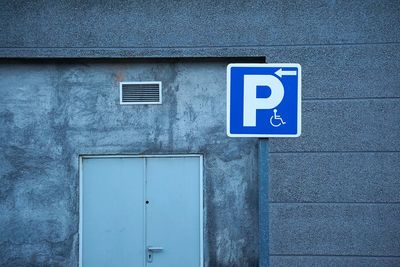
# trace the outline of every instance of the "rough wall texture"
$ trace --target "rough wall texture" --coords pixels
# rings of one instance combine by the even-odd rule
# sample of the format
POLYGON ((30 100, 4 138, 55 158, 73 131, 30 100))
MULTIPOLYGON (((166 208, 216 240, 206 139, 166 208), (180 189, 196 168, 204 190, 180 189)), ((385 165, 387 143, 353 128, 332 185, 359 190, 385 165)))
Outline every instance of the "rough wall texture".
POLYGON ((0 209, 0 266, 50 265, 61 266, 76 266, 78 262, 78 226, 79 206, 78 157, 83 154, 109 154, 132 153, 136 154, 203 153, 205 158, 204 172, 205 178, 205 262, 211 266, 254 266, 257 261, 257 140, 247 139, 229 139, 225 133, 225 104, 225 81, 224 76, 226 63, 123 63, 68 64, 60 63, 27 63, 21 64, 0 64, 0 118, 1 122, 0 143, 1 150, 0 209), (135 81, 158 80, 163 82, 163 105, 119 106, 119 80, 135 81))
MULTIPOLYGON (((212 2, 178 1, 143 2, 137 1, 87 2, 83 5, 72 1, 2 2, 0 10, 0 57, 173 57, 266 56, 268 62, 297 62, 303 66, 303 134, 300 138, 270 140, 270 266, 400 266, 400 187, 399 178, 400 132, 400 52, 400 1, 318 1, 301 1, 224 1, 212 2)), ((79 133, 79 122, 83 125, 110 120, 109 113, 78 113, 79 119, 66 119, 67 114, 89 109, 94 104, 108 102, 100 92, 88 107, 79 94, 83 89, 75 92, 68 101, 75 103, 70 108, 63 98, 55 96, 61 108, 50 108, 44 104, 36 104, 31 116, 37 119, 35 136, 43 136, 42 124, 52 130, 53 138, 31 138, 32 128, 19 121, 29 111, 2 114, 2 145, 9 147, 1 155, 1 173, 10 173, 1 180, 22 181, 34 181, 29 174, 49 170, 45 175, 51 181, 59 172, 73 173, 76 165, 61 166, 42 163, 54 161, 51 157, 60 157, 60 162, 70 162, 73 155, 53 145, 73 137, 76 143, 71 149, 76 155, 81 148, 91 154, 96 146, 111 151, 120 150, 109 128, 100 129, 94 137, 89 130, 79 133), (45 112, 53 112, 54 119, 46 120, 45 112), (7 160, 2 158, 9 155, 25 155, 7 160)), ((28 220, 6 224, 21 229, 23 234, 14 241, 19 250, 4 250, 12 247, 7 241, 2 243, 4 253, 24 262, 57 261, 59 252, 63 259, 75 263, 76 236, 67 235, 76 230, 68 218, 76 219, 75 188, 65 175, 61 179, 70 190, 60 192, 50 185, 42 186, 48 196, 52 193, 57 197, 72 197, 71 201, 58 202, 30 193, 48 214, 48 224, 36 223, 37 232, 22 231, 26 225, 35 225, 37 213, 20 211, 28 220), (35 240, 36 234, 58 226, 57 220, 65 220, 64 228, 56 230, 53 236, 48 232, 35 240), (28 251, 39 248, 55 254, 29 254, 28 251), (47 206, 56 207, 64 212, 54 213, 47 206)), ((235 254, 238 250, 237 240, 230 244, 233 233, 211 235, 213 225, 209 224, 208 242, 216 241, 208 247, 209 264, 216 265, 216 259, 222 259, 221 264, 235 261, 235 254)), ((22 198, 14 198, 5 184, 2 188, 2 205, 17 213, 16 205, 27 206, 22 198)), ((161 139, 175 140, 160 133, 153 136, 148 151, 165 151, 166 146, 158 146, 161 139)), ((24 73, 32 73, 43 68, 33 65, 3 65, 3 71, 24 68, 24 73)), ((228 181, 218 177, 219 184, 207 184, 208 188, 215 186, 214 197, 220 197, 228 181)), ((15 89, 12 97, 28 99, 17 104, 22 106, 34 96, 15 89)), ((217 216, 224 207, 216 205, 212 211, 207 210, 208 216, 217 216)), ((50 84, 47 89, 37 88, 39 97, 54 89, 50 84)), ((203 149, 220 149, 224 151, 225 147, 207 143, 203 149)), ((254 141, 234 140, 239 145, 250 145, 254 149, 254 141)), ((254 249, 254 235, 242 244, 254 249)), ((255 263, 246 256, 241 260, 237 259, 236 264, 255 263)), ((40 83, 52 75, 43 73, 40 77, 32 75, 40 83)), ((121 140, 128 140, 123 131, 114 130, 121 140)), ((220 168, 226 164, 224 160, 215 160, 213 165, 220 168)), ((61 64, 54 64, 53 69, 67 68, 61 64)), ((25 191, 30 187, 16 186, 17 190, 25 191)), ((75 76, 78 81, 82 72, 77 71, 75 76)), ((222 117, 218 127, 225 127, 222 117)), ((245 250, 245 255, 258 255, 245 250)), ((49 101, 45 96, 42 103, 49 101)))
POLYGON ((275 139, 270 141, 270 266, 400 266, 400 260, 400 152, 400 75, 396 73, 392 75, 386 74, 400 66, 399 44, 358 44, 352 45, 293 47, 269 49, 267 53, 269 60, 275 62, 285 61, 301 62, 303 67, 303 135, 297 139, 275 139))
POLYGON ((198 1, 128 1, 124 0, 104 1, 97 0, 81 1, 64 0, 60 1, 0 1, 0 56, 5 57, 123 57, 220 56, 244 56, 265 55, 264 46, 292 46, 377 43, 395 43, 400 41, 399 2, 394 0, 368 1, 325 0, 321 1, 311 0, 279 1, 264 0, 244 1, 240 0, 198 1))

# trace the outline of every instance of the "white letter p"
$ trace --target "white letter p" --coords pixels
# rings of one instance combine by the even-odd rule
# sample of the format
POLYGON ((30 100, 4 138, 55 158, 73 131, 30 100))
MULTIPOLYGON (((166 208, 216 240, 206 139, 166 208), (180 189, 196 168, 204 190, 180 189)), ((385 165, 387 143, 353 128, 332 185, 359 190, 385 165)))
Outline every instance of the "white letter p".
POLYGON ((262 109, 272 109, 280 104, 284 96, 284 88, 282 84, 279 79, 272 75, 244 75, 244 102, 243 109, 243 126, 256 126, 256 111, 262 109), (271 91, 271 95, 267 98, 257 98, 257 86, 268 86, 271 91))

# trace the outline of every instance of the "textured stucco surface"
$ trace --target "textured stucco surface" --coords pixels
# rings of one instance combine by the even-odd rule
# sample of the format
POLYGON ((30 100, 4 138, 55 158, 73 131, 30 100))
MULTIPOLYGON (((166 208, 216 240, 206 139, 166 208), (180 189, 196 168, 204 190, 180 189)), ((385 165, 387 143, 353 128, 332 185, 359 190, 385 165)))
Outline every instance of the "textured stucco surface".
POLYGON ((400 2, 391 0, 379 1, 311 0, 281 1, 277 0, 269 1, 265 0, 247 1, 236 0, 208 1, 97 1, 17 1, 1 1, 0 9, 0 56, 5 57, 157 57, 184 56, 223 56, 262 55, 265 46, 357 43, 391 43, 400 41, 399 22, 400 2))
MULTIPOLYGON (((0 6, 0 57, 5 58, 145 58, 144 63, 152 58, 191 57, 222 57, 265 56, 268 62, 296 62, 303 66, 303 132, 301 138, 269 140, 270 266, 399 266, 400 200, 400 74, 400 1, 341 1, 337 0, 273 1, 93 1, 66 1, 1 1, 0 6)), ((132 65, 124 78, 148 78, 169 77, 175 81, 167 89, 172 98, 167 99, 170 107, 162 111, 155 107, 142 108, 133 113, 131 107, 116 109, 117 95, 109 96, 116 79, 121 79, 124 68, 121 64, 106 64, 80 59, 78 64, 56 61, 49 64, 28 64, 24 62, 3 62, 0 73, 1 92, 0 125, 0 210, 1 229, 6 233, 0 235, 1 260, 10 264, 73 265, 77 262, 77 178, 77 163, 74 157, 80 153, 149 153, 205 151, 207 220, 206 259, 210 266, 254 265, 257 259, 256 214, 257 193, 254 172, 244 184, 231 177, 242 175, 244 166, 255 166, 256 140, 227 140, 223 134, 225 124, 222 107, 225 103, 216 99, 223 96, 224 85, 212 92, 201 86, 193 85, 198 109, 190 106, 182 95, 187 90, 175 90, 176 81, 191 84, 178 79, 180 68, 146 67, 142 73, 132 65), (210 127, 199 132, 193 120, 210 127), (218 110, 218 117, 209 114, 218 110), (211 101, 212 105, 198 104, 211 101)), ((194 64, 183 71, 188 74, 198 70, 198 65, 194 64)), ((215 73, 225 74, 213 67, 207 73, 216 79, 215 73)))
POLYGON ((276 47, 265 50, 268 62, 301 62, 303 69, 303 107, 302 136, 296 139, 270 139, 269 167, 270 189, 270 266, 398 266, 400 257, 400 208, 399 158, 400 152, 400 74, 391 72, 398 66, 400 44, 372 44, 364 43, 356 45, 315 46, 295 47, 276 47))
POLYGON ((285 255, 289 254, 300 255, 340 255, 345 256, 352 255, 375 256, 398 256, 400 249, 400 222, 399 217, 400 213, 400 209, 399 205, 391 205, 373 204, 369 205, 359 204, 337 203, 299 203, 287 204, 273 203, 270 208, 271 215, 270 228, 270 242, 270 254, 285 255))
POLYGON ((374 202, 383 204, 390 202, 400 202, 400 181, 399 177, 400 171, 400 153, 396 152, 389 152, 379 153, 373 152, 359 153, 355 152, 347 153, 326 153, 277 153, 272 155, 270 159, 270 202, 356 202, 361 203, 374 202))
POLYGON ((301 62, 303 69, 303 78, 302 136, 296 139, 271 139, 269 175, 270 181, 270 266, 398 266, 400 257, 400 212, 399 208, 400 192, 399 174, 400 136, 400 88, 399 73, 391 73, 399 61, 400 44, 372 44, 365 43, 356 45, 315 46, 295 47, 276 47, 265 50, 268 62, 301 62))
POLYGON ((400 259, 397 257, 368 257, 350 256, 346 257, 340 256, 299 256, 295 257, 289 256, 270 256, 270 266, 281 267, 293 266, 300 267, 335 267, 339 266, 348 267, 393 267, 400 265, 400 259))
POLYGON ((257 141, 250 139, 228 139, 225 133, 225 63, 109 63, 80 64, 70 63, 26 63, 22 64, 5 63, 0 65, 0 118, 1 122, 0 143, 1 150, 0 159, 1 172, 0 187, 0 266, 48 265, 61 266, 75 266, 78 262, 78 156, 84 154, 101 154, 132 153, 137 154, 204 153, 205 197, 205 261, 211 266, 254 266, 257 261, 257 141), (128 81, 159 80, 163 82, 163 105, 119 106, 119 84, 121 80, 128 81))

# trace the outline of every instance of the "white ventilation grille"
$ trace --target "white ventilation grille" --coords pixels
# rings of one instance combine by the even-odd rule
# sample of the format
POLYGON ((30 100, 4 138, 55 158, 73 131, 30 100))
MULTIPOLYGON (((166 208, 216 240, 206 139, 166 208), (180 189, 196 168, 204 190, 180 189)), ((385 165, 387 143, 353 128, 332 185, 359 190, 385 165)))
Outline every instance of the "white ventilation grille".
POLYGON ((120 82, 120 104, 162 104, 162 86, 161 82, 157 81, 152 82, 120 82))

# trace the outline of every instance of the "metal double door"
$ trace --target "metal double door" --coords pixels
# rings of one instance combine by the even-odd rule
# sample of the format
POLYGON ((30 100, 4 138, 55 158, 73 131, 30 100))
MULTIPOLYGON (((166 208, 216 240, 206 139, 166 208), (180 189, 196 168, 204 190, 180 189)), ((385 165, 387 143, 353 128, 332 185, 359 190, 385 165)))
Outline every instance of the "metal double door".
POLYGON ((85 157, 81 159, 80 198, 80 265, 86 267, 95 266, 122 267, 153 266, 151 267, 180 266, 202 266, 202 181, 201 172, 202 160, 200 156, 148 157, 122 157, 85 157))

